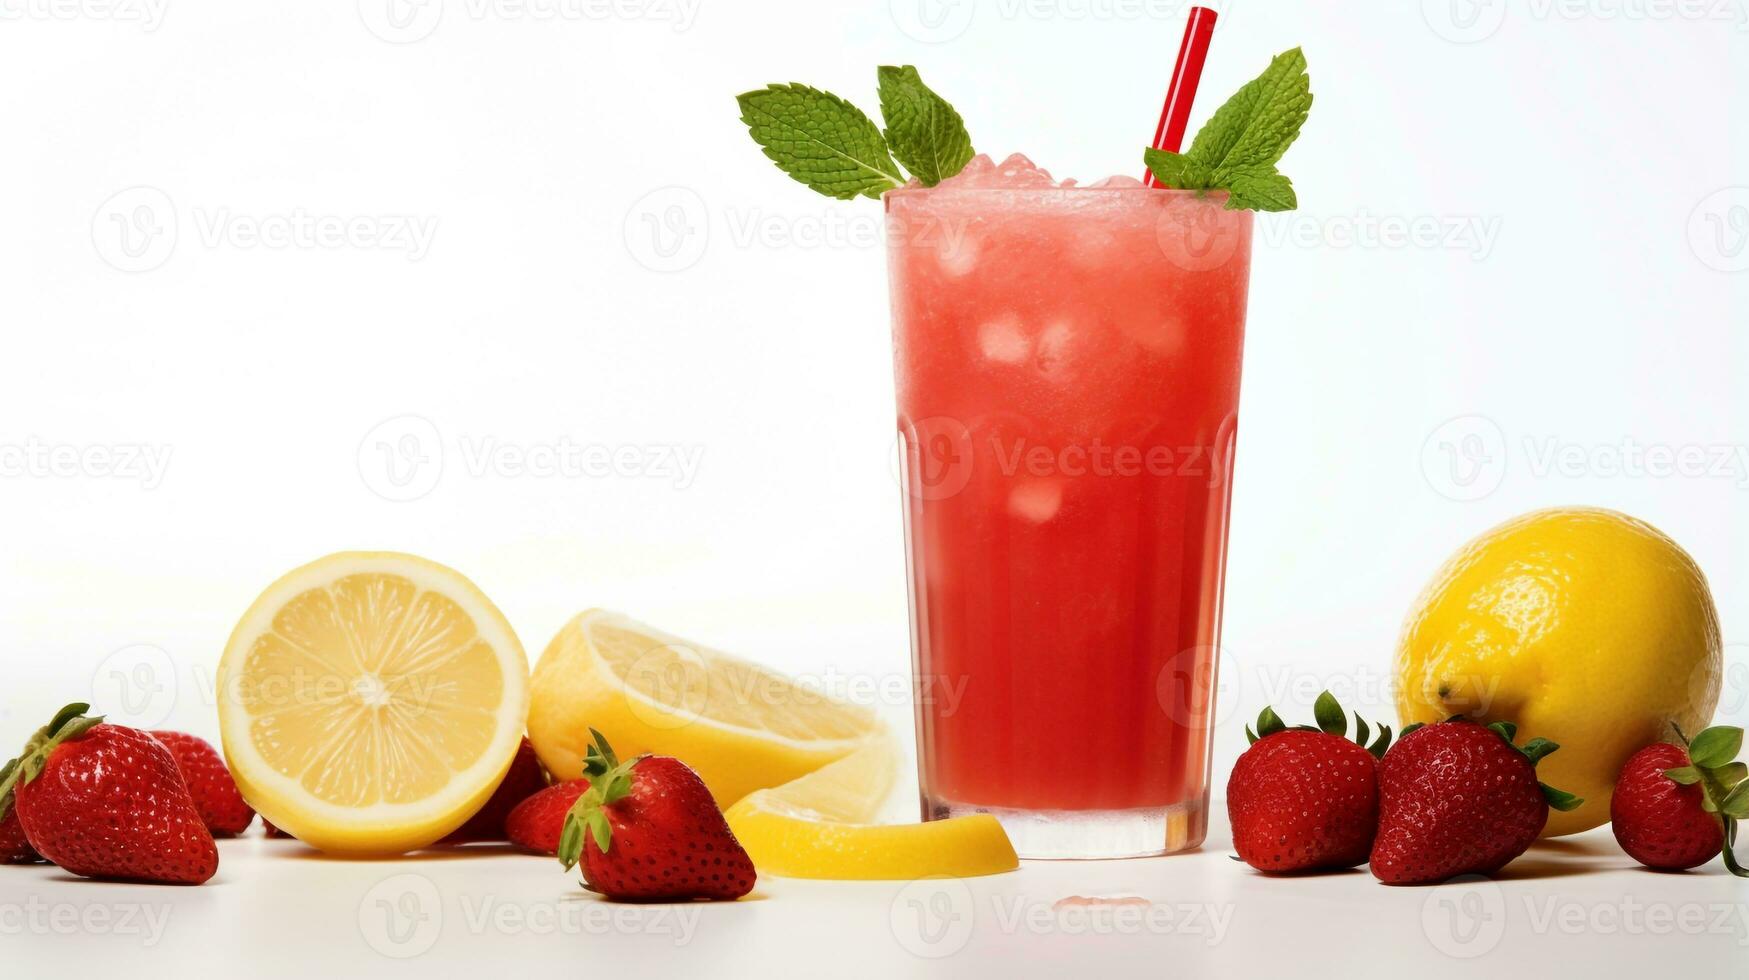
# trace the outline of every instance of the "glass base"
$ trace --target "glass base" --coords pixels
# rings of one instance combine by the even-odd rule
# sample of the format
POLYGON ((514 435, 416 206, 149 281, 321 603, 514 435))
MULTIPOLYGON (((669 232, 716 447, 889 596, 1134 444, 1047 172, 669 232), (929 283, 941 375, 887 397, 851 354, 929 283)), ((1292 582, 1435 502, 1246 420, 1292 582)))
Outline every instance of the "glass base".
POLYGON ((992 815, 1002 824, 1019 856, 1026 859, 1114 859, 1156 856, 1194 849, 1202 843, 1207 829, 1206 798, 1166 807, 1113 810, 1032 810, 973 805, 923 798, 924 819, 931 820, 981 813, 992 815))

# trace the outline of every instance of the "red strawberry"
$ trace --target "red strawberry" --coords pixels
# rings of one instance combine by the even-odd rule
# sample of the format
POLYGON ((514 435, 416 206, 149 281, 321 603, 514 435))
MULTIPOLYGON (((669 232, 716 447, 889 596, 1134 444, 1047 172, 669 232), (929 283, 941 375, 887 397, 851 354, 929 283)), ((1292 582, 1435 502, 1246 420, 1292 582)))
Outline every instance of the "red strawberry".
POLYGON ((218 852, 169 750, 150 734, 85 716, 86 704, 67 705, 29 744, 6 784, 0 784, 0 800, 11 790, 24 832, 33 847, 45 858, 79 876, 174 883, 202 883, 212 876, 218 866, 218 852))
POLYGON ((280 829, 263 817, 262 820, 265 836, 269 838, 290 839, 295 839, 288 833, 280 829))
POLYGON ((506 841, 506 818, 519 803, 546 787, 547 777, 528 739, 524 736, 507 772, 490 798, 463 826, 444 838, 443 843, 463 843, 477 841, 506 841))
POLYGON ((1408 727, 1380 765, 1380 822, 1371 855, 1371 873, 1386 884, 1416 884, 1442 881, 1461 874, 1492 874, 1524 852, 1543 830, 1551 804, 1565 811, 1581 804, 1581 800, 1538 783, 1534 763, 1559 747, 1548 739, 1533 739, 1521 749, 1513 744, 1516 726, 1500 721, 1487 726, 1456 718, 1433 725, 1408 727))
POLYGON ((1273 710, 1266 708, 1258 721, 1258 734, 1247 733, 1253 744, 1237 759, 1227 786, 1228 809, 1237 856, 1261 872, 1282 873, 1351 867, 1367 861, 1377 823, 1377 754, 1383 754, 1390 741, 1389 727, 1384 725, 1370 750, 1364 744, 1371 732, 1365 721, 1355 715, 1359 744, 1346 739, 1347 719, 1336 699, 1324 691, 1313 709, 1322 729, 1287 728, 1273 710))
POLYGON ((233 836, 242 832, 254 818, 255 812, 242 797, 222 757, 211 744, 196 736, 174 731, 152 731, 153 735, 170 750, 208 830, 216 835, 233 836))
POLYGON ((0 818, 0 864, 16 864, 33 863, 42 860, 26 839, 15 809, 8 805, 0 808, 5 810, 4 816, 0 818))
POLYGON ((507 836, 511 841, 528 850, 549 855, 556 855, 566 814, 590 785, 584 778, 562 782, 546 788, 525 799, 512 810, 506 820, 507 836))
POLYGON ((601 734, 592 730, 594 741, 587 754, 584 771, 591 785, 567 814, 556 853, 568 870, 581 861, 587 886, 609 898, 640 901, 696 899, 733 900, 750 892, 757 876, 750 858, 734 837, 709 790, 694 771, 674 758, 644 755, 621 764, 601 734))
MULTIPOLYGON (((13 794, 9 788, 13 781, 13 774, 21 761, 15 758, 5 763, 4 767, 0 767, 0 788, 5 789, 0 794, 0 864, 21 864, 38 862, 42 859, 31 846, 25 836, 14 805, 13 794)), ((33 739, 33 744, 41 735, 40 731, 33 739)))
POLYGON ((1620 771, 1611 803, 1612 830, 1624 851, 1641 864, 1658 870, 1681 870, 1704 865, 1723 852, 1727 866, 1734 874, 1749 877, 1732 854, 1737 819, 1749 816, 1749 790, 1744 763, 1733 761, 1743 742, 1743 729, 1720 726, 1701 731, 1686 747, 1662 742, 1647 746, 1631 756, 1620 771))

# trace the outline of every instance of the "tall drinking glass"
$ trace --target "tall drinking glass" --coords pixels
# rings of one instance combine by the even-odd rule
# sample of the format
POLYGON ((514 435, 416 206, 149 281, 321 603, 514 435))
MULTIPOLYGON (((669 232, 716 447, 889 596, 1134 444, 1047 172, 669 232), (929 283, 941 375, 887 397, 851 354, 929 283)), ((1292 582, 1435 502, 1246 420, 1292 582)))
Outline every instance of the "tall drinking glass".
POLYGON ((923 817, 928 820, 981 811, 998 817, 1023 857, 1086 858, 1152 855, 1196 847, 1205 835, 1214 688, 1252 232, 1251 214, 1190 192, 1134 187, 955 188, 893 190, 885 195, 912 626, 923 817))

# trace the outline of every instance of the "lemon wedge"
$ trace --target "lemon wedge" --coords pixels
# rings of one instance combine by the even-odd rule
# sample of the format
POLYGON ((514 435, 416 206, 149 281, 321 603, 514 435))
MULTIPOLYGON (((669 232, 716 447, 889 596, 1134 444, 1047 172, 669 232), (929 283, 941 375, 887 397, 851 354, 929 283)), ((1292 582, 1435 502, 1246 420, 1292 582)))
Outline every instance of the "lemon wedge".
POLYGON ((592 728, 600 730, 624 758, 648 752, 678 758, 697 771, 719 804, 725 806, 758 789, 787 783, 849 754, 885 729, 872 711, 831 698, 748 661, 672 636, 616 613, 590 609, 564 626, 545 650, 534 671, 527 734, 544 764, 558 780, 578 778, 592 728))
POLYGON ((761 873, 790 877, 840 880, 915 879, 929 876, 974 877, 1017 869, 1018 858, 1003 828, 992 815, 980 814, 909 825, 875 825, 869 823, 894 782, 897 753, 891 738, 872 739, 850 755, 784 785, 751 793, 727 811, 728 824, 761 873))
POLYGON ((340 553, 296 569, 269 587, 243 616, 228 643, 218 672, 219 716, 226 759, 244 797, 271 822, 311 846, 339 853, 397 853, 431 844, 465 822, 494 791, 518 748, 528 701, 527 658, 509 623, 484 594, 455 570, 414 556, 394 553, 340 553))

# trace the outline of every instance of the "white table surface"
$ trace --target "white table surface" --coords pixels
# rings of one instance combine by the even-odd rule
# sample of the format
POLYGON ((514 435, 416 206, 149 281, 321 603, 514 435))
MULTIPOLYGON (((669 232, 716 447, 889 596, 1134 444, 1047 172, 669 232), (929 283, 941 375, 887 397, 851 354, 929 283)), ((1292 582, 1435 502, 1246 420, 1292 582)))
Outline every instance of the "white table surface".
POLYGON ((1290 879, 1266 879, 1228 858, 1226 827, 1216 826, 1203 852, 1160 859, 1107 862, 1027 862, 1017 873, 972 880, 846 883, 763 878, 752 897, 735 904, 636 906, 601 902, 551 861, 488 846, 381 861, 328 859, 291 841, 263 839, 257 826, 245 838, 221 842, 220 873, 202 888, 156 887, 82 881, 49 866, 0 868, 0 947, 7 977, 32 978, 98 969, 132 977, 497 976, 526 964, 574 975, 614 967, 635 975, 720 977, 1097 976, 1241 976, 1253 970, 1340 977, 1552 976, 1659 977, 1670 974, 1740 976, 1749 971, 1749 881, 1733 879, 1717 863, 1701 872, 1670 876, 1639 870, 1617 849, 1607 829, 1535 847, 1496 880, 1420 888, 1385 888, 1363 871, 1290 879), (1063 902, 1076 896, 1131 901, 1093 906, 1063 902))

